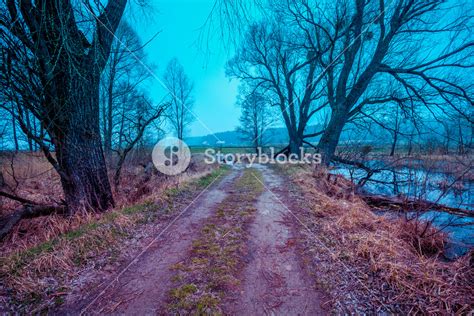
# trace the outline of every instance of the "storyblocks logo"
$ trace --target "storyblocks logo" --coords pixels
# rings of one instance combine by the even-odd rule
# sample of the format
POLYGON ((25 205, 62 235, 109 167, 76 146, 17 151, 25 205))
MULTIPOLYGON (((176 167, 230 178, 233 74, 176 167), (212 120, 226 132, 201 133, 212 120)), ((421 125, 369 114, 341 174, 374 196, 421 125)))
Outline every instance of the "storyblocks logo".
POLYGON ((240 163, 244 164, 248 167, 250 167, 254 164, 321 164, 321 154, 317 153, 305 153, 305 148, 300 146, 300 151, 298 154, 294 153, 287 154, 281 153, 276 154, 276 151, 274 147, 269 147, 268 151, 264 152, 261 147, 258 147, 256 153, 231 153, 223 154, 220 150, 216 150, 212 148, 205 149, 205 163, 210 164, 219 163, 232 164, 236 164, 240 163))
MULTIPOLYGON (((273 147, 268 147, 265 152, 260 146, 255 153, 222 153, 220 149, 208 148, 204 151, 204 164, 242 164, 251 167, 255 164, 321 164, 321 155, 317 153, 309 153, 305 152, 305 148, 301 147, 299 153, 292 153, 288 154, 280 153, 273 147)), ((191 159, 191 151, 185 142, 177 138, 171 137, 167 137, 157 143, 154 147, 152 154, 152 159, 155 166, 160 172, 166 175, 178 175, 184 172, 189 166, 191 159)))

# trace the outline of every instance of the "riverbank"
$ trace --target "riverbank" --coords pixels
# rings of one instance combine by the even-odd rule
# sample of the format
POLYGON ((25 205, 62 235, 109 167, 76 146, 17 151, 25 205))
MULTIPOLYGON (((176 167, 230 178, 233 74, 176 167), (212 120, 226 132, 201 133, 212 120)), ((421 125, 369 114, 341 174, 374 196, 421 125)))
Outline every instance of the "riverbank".
POLYGON ((334 299, 334 304, 340 313, 401 313, 462 313, 472 310, 474 298, 472 285, 470 281, 474 275, 472 264, 472 252, 453 262, 447 262, 439 259, 447 237, 432 227, 423 225, 421 222, 382 217, 373 213, 370 208, 355 192, 353 184, 340 175, 331 175, 324 169, 314 169, 297 167, 285 168, 278 169, 288 177, 288 182, 294 192, 292 197, 297 205, 299 218, 307 229, 303 230, 301 237, 304 241, 303 254, 314 270, 315 281, 327 290, 334 299))
POLYGON ((369 159, 363 163, 376 171, 368 178, 366 170, 343 164, 337 165, 331 170, 332 174, 341 175, 357 184, 364 183, 357 187, 357 191, 365 198, 366 202, 377 210, 377 214, 392 217, 396 217, 411 221, 420 219, 431 223, 438 229, 446 233, 448 238, 444 254, 448 260, 453 260, 474 248, 474 211, 473 199, 474 181, 469 180, 471 170, 467 168, 468 160, 464 158, 455 164, 455 157, 446 158, 446 164, 453 168, 441 169, 442 160, 437 157, 432 157, 415 160, 411 158, 402 158, 379 157, 379 159, 369 159), (438 167, 433 167, 435 161, 438 167))

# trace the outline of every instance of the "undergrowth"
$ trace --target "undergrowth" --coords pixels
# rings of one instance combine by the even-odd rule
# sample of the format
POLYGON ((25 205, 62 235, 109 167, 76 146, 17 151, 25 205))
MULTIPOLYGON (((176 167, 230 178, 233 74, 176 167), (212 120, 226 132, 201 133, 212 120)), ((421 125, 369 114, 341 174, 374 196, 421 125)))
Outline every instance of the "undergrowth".
POLYGON ((175 314, 222 314, 222 309, 221 305, 223 294, 235 288, 239 282, 236 276, 239 268, 243 263, 241 259, 247 240, 246 227, 250 222, 256 210, 254 204, 263 190, 261 175, 256 169, 245 169, 242 176, 236 180, 231 192, 217 207, 214 216, 207 221, 205 226, 201 229, 200 236, 194 241, 189 255, 185 261, 174 266, 177 273, 174 278, 175 286, 169 293, 169 312, 175 314))
POLYGON ((351 183, 340 176, 330 176, 325 168, 291 168, 287 167, 279 168, 291 180, 293 193, 298 209, 297 215, 308 229, 300 230, 304 242, 304 256, 319 286, 327 290, 333 298, 337 313, 380 313, 384 311, 390 313, 431 314, 466 314, 474 309, 474 287, 472 282, 474 273, 472 252, 454 262, 446 262, 440 259, 440 253, 444 245, 445 236, 433 227, 427 227, 431 231, 422 233, 415 224, 402 219, 396 220, 375 215, 361 198, 355 194, 351 183))
POLYGON ((96 269, 117 259, 124 246, 124 241, 131 238, 147 224, 155 225, 166 221, 175 210, 174 200, 181 195, 186 199, 191 197, 210 184, 220 175, 227 172, 227 168, 219 168, 199 178, 192 179, 176 187, 168 188, 161 193, 161 202, 148 201, 103 213, 99 217, 90 215, 87 219, 81 218, 82 223, 78 227, 55 236, 34 246, 16 250, 0 258, 0 276, 5 293, 2 293, 2 300, 14 311, 30 310, 34 307, 40 310, 62 302, 61 297, 68 292, 68 282, 77 274, 78 270, 86 266, 92 266, 96 269))

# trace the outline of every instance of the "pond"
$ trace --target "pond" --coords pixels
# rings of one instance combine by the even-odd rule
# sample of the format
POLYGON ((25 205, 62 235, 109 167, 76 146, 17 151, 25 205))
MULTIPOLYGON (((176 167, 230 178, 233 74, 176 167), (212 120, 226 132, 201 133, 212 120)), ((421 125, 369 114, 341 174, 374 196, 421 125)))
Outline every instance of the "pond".
MULTIPOLYGON (((424 212, 419 215, 421 219, 429 221, 435 226, 448 234, 449 238, 444 255, 452 260, 474 248, 474 201, 473 193, 474 181, 457 181, 452 175, 441 173, 409 168, 388 168, 374 175, 363 185, 362 190, 370 194, 389 196, 403 195, 415 199, 420 199, 455 208, 462 208, 473 212, 473 217, 468 217, 432 210, 424 212)), ((356 183, 368 175, 364 170, 338 164, 331 173, 342 175, 356 183)), ((406 216, 413 217, 419 214, 410 211, 406 216)), ((372 168, 376 163, 380 169, 380 162, 372 162, 372 168)))

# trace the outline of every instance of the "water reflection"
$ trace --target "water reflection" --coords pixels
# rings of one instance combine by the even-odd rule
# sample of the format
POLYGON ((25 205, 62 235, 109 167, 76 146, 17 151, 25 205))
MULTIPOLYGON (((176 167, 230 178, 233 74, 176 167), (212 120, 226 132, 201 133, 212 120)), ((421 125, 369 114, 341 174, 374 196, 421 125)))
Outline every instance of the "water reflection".
MULTIPOLYGON (((439 172, 432 172, 419 169, 403 168, 380 168, 380 162, 372 162, 372 167, 384 170, 373 174, 368 180, 366 171, 342 165, 336 166, 332 173, 342 175, 356 183, 363 183, 362 190, 371 194, 390 196, 407 196, 414 199, 418 199, 445 205, 454 208, 462 208, 474 212, 473 181, 457 181, 453 176, 439 172), (377 163, 377 168, 373 165, 377 163)), ((420 214, 413 212, 404 215, 411 217, 419 215, 421 219, 432 221, 433 225, 448 233, 450 239, 444 254, 449 258, 454 258, 465 253, 470 249, 474 248, 474 217, 466 217, 433 210, 429 210, 420 214)))

